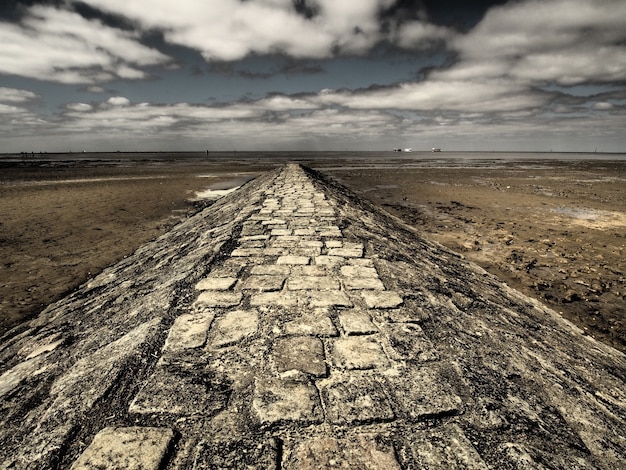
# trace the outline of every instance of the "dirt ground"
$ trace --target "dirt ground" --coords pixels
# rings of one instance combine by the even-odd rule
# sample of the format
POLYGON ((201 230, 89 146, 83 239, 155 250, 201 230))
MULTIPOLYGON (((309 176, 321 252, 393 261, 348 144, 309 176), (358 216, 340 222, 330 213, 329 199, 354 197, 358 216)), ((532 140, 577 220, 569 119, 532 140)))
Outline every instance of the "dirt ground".
MULTIPOLYGON (((387 159, 376 163, 324 161, 307 162, 444 245, 463 254, 523 292, 541 300, 598 339, 626 352, 626 285, 626 161, 526 161, 522 163, 480 162, 468 165, 429 163, 416 167, 387 159)), ((269 160, 194 163, 150 162, 84 162, 48 165, 32 164, 5 164, 0 171, 0 333, 35 314, 103 269, 135 251, 138 247, 168 230, 173 224, 205 203, 192 201, 195 193, 208 188, 220 189, 235 186, 278 164, 269 160)))
POLYGON ((594 337, 626 352, 626 180, 626 162, 563 162, 553 161, 478 168, 424 168, 395 171, 382 168, 353 170, 332 169, 327 172, 343 183, 442 244, 462 254, 524 293, 541 300, 594 337))
POLYGON ((202 203, 193 201, 195 193, 210 188, 219 189, 238 185, 268 168, 256 168, 246 165, 180 165, 140 162, 121 165, 88 162, 78 164, 32 165, 6 166, 0 169, 0 298, 0 334, 23 320, 33 317, 49 304, 59 299, 108 266, 131 254, 140 246, 164 233, 174 224, 197 209, 202 203))

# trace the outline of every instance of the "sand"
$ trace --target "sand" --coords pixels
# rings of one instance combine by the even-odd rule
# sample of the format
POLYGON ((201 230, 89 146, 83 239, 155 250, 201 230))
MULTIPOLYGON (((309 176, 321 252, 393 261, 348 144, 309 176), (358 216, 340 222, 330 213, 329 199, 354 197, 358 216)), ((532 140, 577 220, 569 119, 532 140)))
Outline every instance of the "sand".
MULTIPOLYGON (((517 289, 543 301, 595 337, 626 352, 626 328, 624 324, 626 248, 626 161, 537 160, 510 161, 497 158, 492 161, 450 159, 443 155, 432 161, 425 156, 418 163, 386 157, 365 160, 329 158, 302 161, 333 177, 433 239, 473 260, 517 289)), ((84 161, 3 163, 0 188, 0 332, 34 315, 103 269, 135 251, 141 245, 165 232, 181 218, 210 203, 195 196, 206 189, 223 190, 237 186, 256 175, 281 163, 264 157, 260 159, 200 161, 84 161)))

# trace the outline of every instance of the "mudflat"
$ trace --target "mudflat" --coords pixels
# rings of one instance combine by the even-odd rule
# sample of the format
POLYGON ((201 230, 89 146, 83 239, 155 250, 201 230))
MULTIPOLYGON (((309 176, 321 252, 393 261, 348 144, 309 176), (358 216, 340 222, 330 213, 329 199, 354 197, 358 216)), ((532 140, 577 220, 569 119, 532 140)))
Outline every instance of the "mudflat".
MULTIPOLYGON (((499 158, 465 160, 456 155, 432 157, 425 155, 397 159, 390 155, 343 157, 339 154, 320 158, 296 155, 288 157, 320 170, 442 244, 466 256, 521 291, 544 302, 592 336, 626 352, 625 302, 626 298, 626 160, 614 160, 499 158)), ((0 190, 0 333, 37 313, 103 269, 135 251, 139 246, 167 231, 173 224, 211 202, 195 198, 198 191, 230 188, 281 164, 287 157, 274 158, 267 156, 235 159, 75 160, 1 162, 0 190)))

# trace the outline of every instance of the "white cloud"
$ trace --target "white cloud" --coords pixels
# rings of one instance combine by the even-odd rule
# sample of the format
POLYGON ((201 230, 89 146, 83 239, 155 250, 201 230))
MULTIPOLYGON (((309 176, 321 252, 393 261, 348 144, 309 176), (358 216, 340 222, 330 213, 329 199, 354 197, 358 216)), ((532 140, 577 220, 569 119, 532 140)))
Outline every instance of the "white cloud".
POLYGON ((37 6, 31 8, 21 24, 4 23, 0 29, 0 73, 5 73, 64 83, 96 83, 117 78, 145 78, 146 74, 137 67, 167 63, 170 59, 158 51, 142 45, 134 34, 108 27, 97 21, 90 21, 73 12, 47 7, 37 6))
POLYGON ((129 105, 131 103, 129 99, 125 97, 120 96, 116 96, 114 97, 110 97, 110 98, 106 100, 104 104, 117 107, 125 107, 129 105))
POLYGON ((538 106, 547 102, 547 97, 536 92, 526 90, 511 80, 489 80, 484 82, 451 80, 447 81, 439 80, 432 80, 418 83, 404 83, 396 87, 389 87, 357 92, 332 92, 326 91, 320 94, 317 100, 322 104, 343 106, 354 109, 392 109, 422 111, 445 110, 464 112, 496 112, 520 110, 538 106))
POLYGON ((555 82, 565 85, 626 79, 626 29, 624 21, 626 17, 626 3, 622 0, 528 0, 520 2, 510 2, 503 6, 490 9, 478 26, 466 35, 459 36, 451 43, 460 53, 460 64, 449 71, 450 75, 469 74, 474 73, 483 77, 506 76, 523 80, 530 84, 537 82, 555 82))
POLYGON ((27 90, 17 89, 4 87, 0 87, 0 102, 5 103, 23 103, 32 101, 38 99, 39 95, 27 90))
POLYGON ((85 103, 69 103, 65 105, 65 108, 71 111, 86 112, 93 110, 93 106, 89 104, 85 103))
POLYGON ((137 1, 117 0, 85 0, 88 4, 103 10, 126 16, 141 24, 144 29, 160 29, 168 42, 186 46, 200 51, 207 60, 231 61, 240 59, 251 53, 266 54, 281 52, 293 57, 308 58, 322 58, 340 54, 364 54, 384 38, 399 42, 404 47, 425 43, 428 35, 434 35, 436 39, 444 38, 444 29, 411 21, 388 37, 380 31, 379 13, 393 4, 395 0, 361 0, 357 1, 311 0, 307 3, 317 11, 317 15, 309 19, 297 13, 292 0, 258 0, 252 1, 230 0, 179 0, 175 2, 168 0, 137 1))
POLYGON ((613 104, 608 102, 598 102, 593 105, 593 109, 597 110, 601 110, 603 111, 613 109, 613 104))

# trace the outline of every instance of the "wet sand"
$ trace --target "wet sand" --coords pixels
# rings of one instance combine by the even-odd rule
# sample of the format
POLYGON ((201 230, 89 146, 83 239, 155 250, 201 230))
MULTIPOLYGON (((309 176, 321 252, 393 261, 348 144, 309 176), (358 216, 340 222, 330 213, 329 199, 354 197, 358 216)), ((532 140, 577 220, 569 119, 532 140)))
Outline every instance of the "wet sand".
MULTIPOLYGON (((326 173, 435 240, 471 259, 525 293, 540 299, 593 336, 624 351, 626 347, 625 307, 626 237, 626 161, 509 161, 498 159, 492 161, 426 160, 418 164, 385 156, 378 159, 299 159, 303 162, 326 173)), ((57 300, 107 266, 132 253, 145 242, 157 237, 183 217, 207 205, 207 201, 192 201, 197 191, 232 187, 282 163, 276 160, 264 159, 200 161, 86 161, 41 164, 34 162, 3 163, 0 183, 0 332, 40 312, 48 304, 57 300)))

